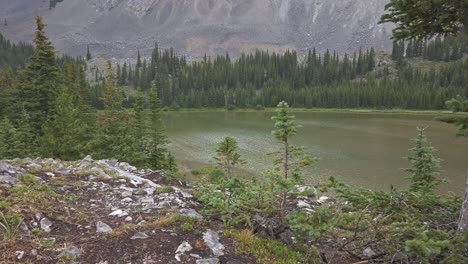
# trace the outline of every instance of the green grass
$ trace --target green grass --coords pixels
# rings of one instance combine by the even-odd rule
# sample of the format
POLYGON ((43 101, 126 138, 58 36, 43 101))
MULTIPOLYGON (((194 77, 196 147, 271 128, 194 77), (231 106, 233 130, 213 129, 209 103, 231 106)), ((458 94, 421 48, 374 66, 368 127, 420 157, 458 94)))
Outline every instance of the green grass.
POLYGON ((250 230, 243 230, 241 231, 236 230, 226 232, 237 241, 236 249, 237 253, 252 255, 257 258, 257 263, 286 264, 311 263, 319 263, 319 256, 306 256, 306 255, 294 250, 283 243, 272 239, 266 239, 255 236, 250 230))
POLYGON ((170 186, 162 186, 160 187, 155 189, 155 192, 160 194, 161 193, 169 193, 174 192, 174 189, 170 186))

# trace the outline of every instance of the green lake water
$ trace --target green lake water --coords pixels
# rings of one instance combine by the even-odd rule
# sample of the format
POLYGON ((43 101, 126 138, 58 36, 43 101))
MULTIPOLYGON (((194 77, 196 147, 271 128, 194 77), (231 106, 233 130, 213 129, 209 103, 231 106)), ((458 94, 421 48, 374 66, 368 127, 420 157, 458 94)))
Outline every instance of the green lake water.
MULTIPOLYGON (((461 193, 464 189, 468 164, 468 138, 455 138, 455 126, 433 120, 434 115, 367 113, 336 113, 314 112, 295 112, 296 122, 302 126, 292 142, 296 145, 305 147, 307 153, 321 159, 304 172, 305 181, 315 183, 326 180, 329 176, 333 176, 347 183, 361 187, 387 190, 391 184, 399 188, 407 187, 407 173, 403 170, 410 165, 404 157, 409 154, 408 149, 412 147, 410 139, 416 135, 416 126, 427 127, 427 136, 437 150, 436 155, 442 159, 442 169, 440 177, 447 179, 448 183, 440 187, 441 191, 452 191, 461 193)), ((180 162, 195 168, 214 163, 213 158, 217 142, 228 136, 234 137, 239 142, 239 153, 249 162, 242 167, 247 171, 259 174, 272 167, 273 156, 267 154, 278 149, 279 145, 271 136, 273 124, 271 120, 272 113, 264 111, 254 112, 169 112, 165 118, 168 134, 171 141, 169 148, 180 162)))

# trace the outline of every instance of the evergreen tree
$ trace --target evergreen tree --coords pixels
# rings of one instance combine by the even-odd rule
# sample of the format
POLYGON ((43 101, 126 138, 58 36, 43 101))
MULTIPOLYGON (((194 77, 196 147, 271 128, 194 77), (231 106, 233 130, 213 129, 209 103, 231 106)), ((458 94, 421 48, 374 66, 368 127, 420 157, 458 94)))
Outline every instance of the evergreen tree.
POLYGON ((108 61, 107 65, 107 69, 106 73, 107 75, 104 85, 103 90, 103 96, 101 99, 104 105, 105 109, 110 110, 118 110, 122 108, 124 98, 123 98, 121 89, 120 88, 116 83, 113 70, 112 65, 110 61, 108 61))
POLYGON ((30 117, 31 127, 36 135, 42 134, 41 130, 43 123, 47 120, 52 109, 57 95, 61 87, 61 83, 60 72, 57 64, 55 51, 51 43, 45 34, 44 30, 45 26, 42 21, 42 17, 36 17, 37 28, 34 41, 35 47, 35 51, 26 69, 21 73, 18 87, 14 90, 13 95, 15 104, 14 109, 14 113, 21 113, 21 109, 24 109, 30 117))
POLYGON ((278 151, 279 157, 274 163, 278 166, 276 171, 280 171, 282 175, 282 179, 278 178, 274 179, 279 186, 280 192, 280 199, 279 204, 280 210, 280 214, 283 218, 287 197, 287 193, 294 184, 299 182, 302 180, 300 176, 300 169, 311 164, 315 161, 311 157, 304 155, 302 148, 294 147, 290 145, 290 140, 297 132, 299 126, 294 123, 294 119, 295 117, 289 114, 289 105, 282 100, 278 105, 275 111, 276 115, 271 118, 275 122, 274 126, 275 128, 271 134, 282 144, 282 149, 279 153, 278 151))
POLYGON ((223 141, 219 143, 215 153, 217 153, 214 158, 217 162, 220 167, 225 171, 228 176, 232 176, 233 171, 235 166, 239 164, 245 164, 245 162, 240 156, 237 152, 238 144, 234 138, 230 137, 226 137, 223 141))
POLYGON ((420 192, 424 194, 433 194, 435 186, 440 182, 436 177, 439 176, 440 160, 433 155, 434 149, 429 143, 425 134, 425 128, 417 128, 417 137, 413 141, 416 145, 409 151, 413 154, 407 158, 411 163, 412 167, 405 170, 411 174, 410 181, 411 181, 410 190, 414 192, 420 192))
POLYGON ((55 110, 50 119, 45 123, 43 128, 44 134, 42 138, 42 147, 41 149, 44 156, 59 158, 65 160, 75 160, 80 158, 86 153, 86 146, 84 142, 86 142, 86 126, 81 117, 81 110, 77 103, 78 99, 68 88, 63 90, 57 98, 55 110))
POLYGON ((92 59, 92 56, 90 50, 89 45, 87 45, 87 49, 86 60, 88 60, 88 61, 92 59))
POLYGON ((140 51, 138 48, 137 55, 137 61, 136 68, 140 68, 142 65, 140 51))
POLYGON ((162 169, 167 168, 167 151, 165 145, 169 142, 166 135, 165 130, 164 124, 162 120, 161 106, 161 102, 158 96, 156 86, 153 84, 150 89, 149 94, 149 114, 148 127, 149 131, 148 136, 148 151, 150 159, 150 166, 155 169, 162 169))
POLYGON ((10 121, 5 117, 0 123, 0 160, 3 159, 11 159, 16 157, 16 150, 15 152, 16 147, 15 143, 13 139, 16 137, 17 133, 16 129, 10 121))

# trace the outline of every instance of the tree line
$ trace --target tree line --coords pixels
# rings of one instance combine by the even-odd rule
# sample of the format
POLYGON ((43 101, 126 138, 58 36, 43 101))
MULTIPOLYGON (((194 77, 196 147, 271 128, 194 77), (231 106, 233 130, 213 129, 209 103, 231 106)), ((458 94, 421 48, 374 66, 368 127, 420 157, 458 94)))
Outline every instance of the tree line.
MULTIPOLYGON (((395 57, 397 63, 386 63, 376 59, 378 55, 373 49, 357 52, 352 55, 339 56, 336 52, 327 51, 323 54, 319 54, 313 49, 303 58, 293 51, 288 51, 282 54, 259 51, 249 55, 243 54, 236 60, 232 60, 228 54, 211 58, 206 56, 202 60, 188 63, 184 56, 177 56, 173 49, 161 49, 156 45, 149 60, 143 59, 139 51, 136 60, 136 64, 126 63, 117 66, 115 73, 119 85, 131 87, 133 91, 140 90, 146 95, 151 84, 156 84, 163 106, 175 108, 224 107, 230 108, 273 107, 283 99, 289 102, 292 107, 375 108, 444 109, 444 101, 459 94, 468 96, 466 87, 467 61, 458 57, 464 52, 457 52, 457 60, 439 67, 432 66, 428 69, 423 69, 410 63, 402 63, 400 57, 395 57)), ((104 84, 104 74, 96 67, 95 80, 95 89, 99 95, 104 84)), ((131 106, 134 97, 130 94, 126 105, 131 106)), ((97 99, 95 107, 102 107, 97 99)), ((426 46, 438 45, 431 43, 426 46)), ((449 43, 448 39, 442 43, 449 43)), ((416 46, 412 44, 407 47, 416 46)))
POLYGON ((455 61, 463 58, 463 54, 468 52, 468 34, 461 34, 458 36, 447 36, 443 38, 439 35, 432 41, 416 39, 394 41, 392 51, 392 59, 399 60, 405 57, 408 58, 421 58, 433 61, 455 61))

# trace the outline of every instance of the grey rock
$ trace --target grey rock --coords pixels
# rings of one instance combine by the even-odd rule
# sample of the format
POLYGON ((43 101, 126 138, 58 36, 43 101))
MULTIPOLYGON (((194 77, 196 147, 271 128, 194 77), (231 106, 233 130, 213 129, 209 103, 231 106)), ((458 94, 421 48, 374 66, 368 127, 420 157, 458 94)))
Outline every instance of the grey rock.
POLYGON ((86 157, 81 160, 83 161, 92 162, 93 160, 91 156, 89 155, 86 156, 86 157))
POLYGON ((109 214, 109 216, 115 216, 119 217, 128 216, 128 213, 120 209, 119 209, 117 210, 116 210, 109 214))
POLYGON ((16 167, 10 164, 4 162, 0 162, 0 173, 6 173, 11 175, 15 175, 20 173, 24 170, 23 169, 16 167))
POLYGON ((188 252, 192 250, 193 249, 191 245, 188 242, 184 241, 183 243, 179 245, 176 251, 175 259, 180 262, 181 260, 181 258, 180 257, 186 253, 184 252, 188 252))
POLYGON ((316 201, 319 203, 324 203, 328 201, 329 199, 330 198, 326 196, 322 196, 316 201))
POLYGON ((89 172, 89 173, 97 176, 104 179, 111 179, 112 177, 107 174, 102 168, 96 167, 91 168, 88 172, 89 172))
POLYGON ((31 252, 32 257, 33 256, 37 256, 38 254, 38 250, 36 249, 32 249, 31 252))
POLYGON ((195 210, 190 208, 182 208, 184 209, 180 209, 181 216, 182 215, 188 216, 196 218, 200 220, 204 217, 195 210))
POLYGON ((70 261, 74 261, 79 259, 81 255, 81 250, 77 247, 72 245, 64 249, 58 256, 60 258, 64 260, 70 261))
POLYGON ((96 223, 96 232, 101 233, 109 233, 113 231, 113 230, 110 226, 105 223, 101 221, 100 221, 96 223))
POLYGON ((224 252, 223 252, 225 248, 219 241, 219 233, 209 229, 207 231, 203 233, 203 239, 205 243, 212 251, 215 256, 220 256, 224 255, 224 252))
POLYGON ((115 167, 120 163, 116 160, 109 160, 108 159, 107 164, 112 167, 115 167))
POLYGON ((202 259, 196 260, 196 264, 219 264, 220 262, 218 258, 205 258, 207 259, 202 259))
POLYGON ((0 183, 4 183, 9 185, 13 185, 13 186, 19 183, 19 179, 18 178, 7 175, 0 175, 0 183))
POLYGON ((62 166, 61 166, 53 172, 57 173, 55 174, 69 175, 73 172, 71 170, 66 168, 62 166))
POLYGON ((49 219, 44 217, 44 218, 41 219, 40 222, 41 229, 45 232, 49 232, 51 231, 51 227, 53 224, 49 219))
POLYGON ((181 243, 178 247, 176 251, 176 253, 184 253, 192 250, 193 249, 191 245, 186 241, 185 241, 181 243))
POLYGON ((154 202, 154 198, 149 196, 145 197, 144 197, 140 199, 140 203, 147 204, 153 204, 154 202))
POLYGON ((139 232, 137 233, 130 238, 130 239, 134 240, 139 239, 147 239, 149 237, 146 233, 142 232, 139 232))
POLYGON ((363 256, 367 258, 371 258, 377 255, 370 247, 366 247, 368 248, 364 249, 363 254, 363 256))
POLYGON ((302 200, 298 200, 297 203, 297 207, 300 208, 311 208, 311 205, 308 203, 302 200))

